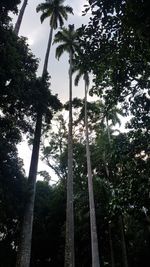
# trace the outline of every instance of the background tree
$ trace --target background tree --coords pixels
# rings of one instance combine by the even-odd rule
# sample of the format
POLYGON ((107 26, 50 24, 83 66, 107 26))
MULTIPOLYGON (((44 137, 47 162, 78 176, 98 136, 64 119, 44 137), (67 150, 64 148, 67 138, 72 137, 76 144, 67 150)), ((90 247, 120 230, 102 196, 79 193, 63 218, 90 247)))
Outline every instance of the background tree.
POLYGON ((74 25, 69 25, 69 28, 64 28, 55 35, 54 43, 60 43, 60 44, 56 49, 56 58, 57 56, 58 60, 65 50, 69 53, 69 66, 70 64, 69 71, 69 121, 68 142, 68 170, 67 189, 67 200, 66 221, 66 249, 65 266, 75 266, 74 244, 74 224, 73 203, 73 157, 72 136, 72 76, 73 60, 73 56, 78 46, 76 39, 77 34, 75 30, 74 29, 74 25))
POLYGON ((83 75, 84 82, 85 86, 85 125, 86 145, 86 149, 87 165, 88 181, 89 199, 90 215, 91 235, 91 239, 92 259, 92 265, 93 267, 100 266, 99 254, 98 247, 97 229, 96 224, 95 206, 94 201, 93 182, 92 172, 91 163, 91 159, 89 141, 88 123, 87 110, 87 96, 89 85, 89 76, 87 72, 83 69, 80 68, 75 80, 75 85, 78 85, 78 82, 81 76, 83 75))

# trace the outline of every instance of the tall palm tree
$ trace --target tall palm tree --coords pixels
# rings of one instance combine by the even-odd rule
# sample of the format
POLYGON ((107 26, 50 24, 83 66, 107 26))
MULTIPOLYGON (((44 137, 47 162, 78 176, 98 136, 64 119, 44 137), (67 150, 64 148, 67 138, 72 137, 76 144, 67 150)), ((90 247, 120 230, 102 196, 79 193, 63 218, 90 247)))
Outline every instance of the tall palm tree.
POLYGON ((14 30, 14 31, 17 36, 19 33, 20 28, 22 21, 25 10, 28 2, 28 0, 24 0, 21 8, 19 13, 18 18, 15 25, 14 30))
MULTIPOLYGON (((39 108, 37 112, 37 117, 35 131, 34 136, 33 147, 30 166, 28 181, 28 197, 26 202, 25 209, 24 217, 22 227, 20 242, 18 250, 17 260, 16 267, 29 267, 30 262, 31 246, 32 232, 33 220, 34 204, 35 198, 36 182, 36 178, 38 163, 40 143, 42 126, 43 111, 43 107, 39 103, 39 108)), ((49 0, 48 3, 42 4, 46 6, 46 15, 44 12, 41 17, 46 17, 50 16, 55 23, 50 28, 56 29, 59 20, 60 25, 63 25, 63 19, 67 20, 67 13, 73 13, 71 7, 67 6, 63 6, 64 0, 49 0), (47 10, 49 5, 49 11, 47 10)), ((49 53, 46 52, 45 60, 43 70, 42 77, 43 85, 42 90, 45 90, 44 83, 44 79, 47 72, 47 69, 49 53)), ((48 43, 49 50, 50 52, 50 47, 48 43)), ((52 34, 51 37, 52 39, 52 34)))
POLYGON ((86 153, 87 161, 88 181, 89 198, 90 216, 90 222, 91 238, 92 258, 92 267, 100 267, 100 263, 98 246, 98 242, 97 231, 96 222, 95 207, 94 200, 93 181, 91 163, 90 149, 89 142, 88 122, 87 109, 87 96, 89 85, 89 77, 88 72, 83 69, 85 68, 79 68, 78 73, 75 79, 75 85, 78 85, 78 83, 81 77, 83 76, 84 81, 85 85, 85 125, 86 145, 86 153))
POLYGON ((60 57, 65 51, 69 53, 69 121, 68 142, 68 169, 67 190, 67 199, 66 220, 66 241, 65 262, 65 267, 74 267, 75 265, 74 244, 74 221, 73 200, 73 151, 72 130, 72 80, 73 56, 75 52, 78 47, 78 44, 76 40, 77 34, 77 33, 74 29, 74 25, 69 25, 69 28, 64 28, 55 35, 54 43, 60 43, 60 44, 56 49, 56 56, 59 60, 60 57))
POLYGON ((73 14, 73 9, 69 6, 65 6, 63 5, 65 1, 66 0, 48 0, 44 3, 42 3, 38 5, 36 11, 39 12, 41 11, 42 12, 41 19, 41 23, 47 18, 49 18, 50 28, 49 38, 46 52, 43 70, 43 75, 45 75, 47 71, 48 61, 50 50, 52 42, 53 34, 53 30, 55 30, 59 27, 58 26, 62 27, 64 24, 64 20, 67 20, 68 18, 68 13, 73 14))

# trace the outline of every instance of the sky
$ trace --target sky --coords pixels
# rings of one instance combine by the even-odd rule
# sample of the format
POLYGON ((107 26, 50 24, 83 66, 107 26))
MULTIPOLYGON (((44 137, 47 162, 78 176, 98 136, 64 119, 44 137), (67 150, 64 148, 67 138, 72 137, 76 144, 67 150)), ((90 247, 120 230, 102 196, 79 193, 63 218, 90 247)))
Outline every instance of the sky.
MULTIPOLYGON (((43 64, 45 56, 45 52, 47 47, 47 43, 50 29, 49 24, 49 19, 45 20, 41 25, 40 18, 41 13, 36 13, 36 8, 38 4, 45 1, 37 0, 29 0, 23 19, 19 34, 20 36, 24 36, 28 38, 28 42, 33 53, 40 61, 38 72, 39 77, 42 72, 43 64)), ((63 102, 66 102, 68 99, 69 84, 68 75, 68 57, 67 53, 62 56, 59 61, 55 57, 55 50, 56 46, 52 46, 49 59, 48 71, 51 77, 51 90, 53 94, 58 94, 58 98, 63 102)), ((72 7, 75 15, 69 15, 68 21, 65 24, 66 28, 68 24, 74 24, 76 29, 83 24, 87 24, 90 16, 82 16, 82 10, 84 10, 84 4, 88 4, 86 0, 66 0, 64 4, 72 7)), ((27 176, 28 174, 31 156, 31 149, 27 145, 27 141, 25 140, 18 146, 19 156, 23 158, 25 171, 27 176)), ((77 97, 84 98, 84 88, 83 81, 80 81, 79 86, 73 88, 73 97, 77 97)), ((40 161, 39 164, 38 171, 47 170, 55 181, 56 177, 52 171, 40 161)), ((16 16, 13 20, 14 24, 16 20, 16 16)))

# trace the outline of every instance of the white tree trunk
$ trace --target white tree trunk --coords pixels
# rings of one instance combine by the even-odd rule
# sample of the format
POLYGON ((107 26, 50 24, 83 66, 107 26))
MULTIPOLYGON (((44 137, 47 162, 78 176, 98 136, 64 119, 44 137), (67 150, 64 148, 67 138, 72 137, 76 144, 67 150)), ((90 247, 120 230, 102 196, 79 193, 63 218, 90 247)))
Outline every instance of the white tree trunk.
POLYGON ((73 198, 73 149, 72 130, 72 58, 73 56, 71 50, 69 59, 70 63, 69 76, 69 124, 68 143, 68 168, 67 187, 67 198, 66 217, 66 239, 65 258, 65 267, 74 267, 75 265, 75 261, 74 242, 74 217, 73 198))
POLYGON ((87 109, 87 91, 86 80, 85 83, 85 124, 86 142, 86 151, 87 161, 88 179, 89 198, 90 216, 91 239, 92 255, 92 267, 100 267, 100 263, 98 245, 97 231, 96 222, 95 207, 94 200, 93 183, 92 179, 91 160, 90 154, 89 139, 88 128, 87 109))

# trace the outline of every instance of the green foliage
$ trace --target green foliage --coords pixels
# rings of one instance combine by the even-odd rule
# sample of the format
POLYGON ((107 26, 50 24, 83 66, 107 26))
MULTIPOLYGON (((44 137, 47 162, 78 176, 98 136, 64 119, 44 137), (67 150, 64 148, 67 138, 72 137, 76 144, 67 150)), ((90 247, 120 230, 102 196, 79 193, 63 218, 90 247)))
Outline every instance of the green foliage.
POLYGON ((0 105, 1 113, 5 116, 12 120, 12 125, 16 126, 26 132, 30 125, 27 120, 27 116, 31 116, 32 111, 31 110, 31 103, 28 102, 27 99, 30 99, 33 88, 33 82, 36 79, 37 61, 29 49, 25 41, 25 38, 18 39, 11 30, 3 29, 5 28, 0 27, 1 36, 2 36, 0 43, 0 55, 1 59, 0 70, 0 85, 1 89, 0 96, 0 105))
POLYGON ((50 187, 47 183, 43 182, 37 182, 37 188, 35 206, 35 216, 33 232, 33 245, 32 262, 31 266, 36 266, 37 262, 39 266, 47 267, 50 261, 53 266, 62 266, 64 261, 63 252, 62 247, 64 247, 64 234, 65 212, 65 197, 64 188, 61 184, 56 187, 50 187))
MULTIPOLYGON (((127 11, 128 13, 128 6, 135 4, 136 1, 131 1, 131 5, 126 1, 94 1, 91 7, 92 13, 89 24, 87 26, 83 26, 78 31, 80 36, 79 40, 82 53, 80 56, 79 61, 89 67, 89 71, 93 71, 94 75, 94 84, 91 94, 95 93, 95 94, 103 96, 108 106, 114 105, 119 101, 124 107, 126 111, 129 106, 130 101, 125 101, 127 97, 133 99, 138 91, 145 89, 148 90, 149 86, 149 52, 150 52, 148 43, 143 40, 132 27, 128 20, 127 11)), ((146 2, 140 1, 140 5, 146 5, 146 2)), ((134 11, 136 15, 136 9, 134 11)))
POLYGON ((14 262, 16 251, 17 242, 21 217, 23 208, 24 200, 24 187, 26 183, 24 176, 24 173, 22 169, 23 164, 21 159, 18 158, 16 147, 16 143, 21 139, 16 129, 11 128, 11 121, 1 120, 0 124, 1 128, 0 135, 0 152, 1 150, 0 157, 0 249, 1 251, 0 256, 0 260, 3 264, 4 267, 10 266, 14 266, 14 262))
POLYGON ((71 52, 74 53, 77 51, 78 47, 77 37, 77 33, 74 28, 74 25, 69 25, 68 29, 66 28, 64 26, 60 32, 59 30, 55 36, 54 41, 53 43, 57 44, 60 43, 58 47, 56 49, 56 57, 58 60, 65 51, 69 53, 71 52))
POLYGON ((41 19, 41 24, 46 18, 50 18, 50 26, 57 30, 58 26, 59 24, 61 28, 64 24, 64 20, 67 20, 68 18, 68 14, 73 14, 73 9, 69 6, 65 6, 63 5, 65 1, 59 0, 50 0, 52 1, 47 1, 38 5, 36 10, 37 12, 41 11, 42 12, 41 19))
POLYGON ((4 1, 6 0, 1 0, 0 5, 0 25, 6 25, 4 26, 8 25, 9 20, 10 22, 10 16, 9 18, 8 14, 10 11, 14 13, 17 13, 17 5, 22 1, 18 0, 10 0, 4 1))

